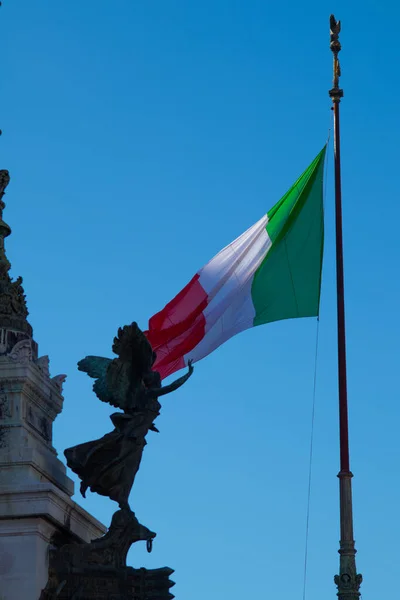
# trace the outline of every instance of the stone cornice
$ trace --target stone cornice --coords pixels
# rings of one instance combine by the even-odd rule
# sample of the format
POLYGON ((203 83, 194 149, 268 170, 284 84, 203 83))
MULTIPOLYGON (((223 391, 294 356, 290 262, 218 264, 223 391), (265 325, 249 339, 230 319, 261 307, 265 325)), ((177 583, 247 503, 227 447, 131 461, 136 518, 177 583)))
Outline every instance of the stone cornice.
POLYGON ((54 485, 47 482, 42 484, 34 484, 22 486, 17 490, 12 486, 0 486, 0 520, 18 519, 41 516, 45 517, 58 526, 77 536, 84 541, 88 542, 105 534, 108 529, 101 523, 54 485))

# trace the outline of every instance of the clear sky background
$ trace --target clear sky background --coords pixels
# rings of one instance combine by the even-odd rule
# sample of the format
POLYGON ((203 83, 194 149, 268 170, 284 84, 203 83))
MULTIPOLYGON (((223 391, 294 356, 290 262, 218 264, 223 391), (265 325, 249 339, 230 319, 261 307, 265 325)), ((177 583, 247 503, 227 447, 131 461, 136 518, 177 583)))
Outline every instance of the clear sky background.
MULTIPOLYGON (((329 26, 330 12, 342 20, 342 141, 346 290, 351 448, 358 569, 364 576, 364 599, 393 595, 400 563, 399 408, 399 199, 398 190, 399 86, 398 7, 394 2, 371 0, 297 2, 254 0, 95 0, 59 2, 52 0, 5 0, 2 9, 1 165, 11 172, 4 217, 14 230, 6 245, 14 276, 22 275, 40 354, 50 354, 52 375, 67 373, 64 408, 54 425, 54 442, 62 461, 64 448, 101 436, 112 427, 108 415, 114 410, 100 403, 91 390, 92 380, 76 370, 76 362, 87 354, 109 355, 117 327, 135 320, 145 329, 149 317, 164 306, 217 251, 261 217, 282 195, 323 147, 332 123, 328 91, 332 80, 329 26)), ((174 567, 177 599, 238 600, 250 598, 302 599, 310 433, 316 330, 315 318, 270 324, 241 334, 196 366, 192 380, 164 401, 158 435, 151 433, 130 502, 140 521, 158 533, 152 555, 140 543, 128 554, 131 566, 174 567)), ((316 394, 315 436, 310 520, 307 600, 337 597, 332 575, 338 572, 338 450, 332 150, 330 146, 326 198, 326 236, 316 394)), ((76 493, 75 500, 108 526, 116 504, 90 493, 85 501, 76 493)))

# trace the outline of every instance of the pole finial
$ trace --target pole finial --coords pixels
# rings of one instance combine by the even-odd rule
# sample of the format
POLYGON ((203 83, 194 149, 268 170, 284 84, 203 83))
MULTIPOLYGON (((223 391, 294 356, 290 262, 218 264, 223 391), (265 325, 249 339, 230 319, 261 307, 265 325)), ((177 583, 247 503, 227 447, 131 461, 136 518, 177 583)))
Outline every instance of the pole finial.
POLYGON ((339 79, 341 75, 340 63, 339 62, 338 55, 341 49, 341 44, 339 40, 339 34, 341 30, 341 22, 335 19, 334 15, 330 15, 330 47, 333 54, 333 88, 328 92, 334 103, 338 103, 343 96, 343 90, 339 86, 339 79))

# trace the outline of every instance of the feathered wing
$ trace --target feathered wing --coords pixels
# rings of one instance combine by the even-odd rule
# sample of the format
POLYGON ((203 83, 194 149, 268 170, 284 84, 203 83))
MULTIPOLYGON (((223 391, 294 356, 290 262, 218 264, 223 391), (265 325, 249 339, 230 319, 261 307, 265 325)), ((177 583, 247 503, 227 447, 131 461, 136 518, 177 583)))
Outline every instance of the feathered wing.
POLYGON ((150 371, 156 358, 151 346, 146 337, 135 322, 131 324, 119 329, 114 341, 112 349, 119 357, 113 360, 107 371, 107 385, 110 390, 113 390, 114 401, 118 403, 123 409, 127 408, 127 404, 131 409, 135 406, 143 385, 143 376, 150 371))
POLYGON ((78 362, 78 369, 85 372, 91 377, 96 379, 93 389, 99 399, 121 409, 126 410, 128 402, 131 408, 135 405, 136 397, 140 394, 140 390, 143 385, 143 377, 152 369, 156 356, 146 337, 134 321, 132 324, 119 329, 112 348, 114 353, 119 357, 112 359, 94 356, 89 356, 78 362))
POLYGON ((78 362, 78 370, 85 372, 92 378, 105 378, 106 373, 109 365, 112 361, 112 359, 96 356, 88 356, 78 362))
POLYGON ((89 356, 78 362, 78 368, 79 370, 87 373, 88 375, 96 380, 93 386, 93 389, 99 399, 116 407, 119 407, 119 404, 116 404, 111 390, 107 384, 107 371, 113 359, 111 359, 95 356, 89 356))
POLYGON ((106 382, 107 388, 112 391, 114 406, 118 406, 124 410, 126 409, 128 403, 132 404, 133 399, 132 394, 133 390, 140 384, 136 380, 132 383, 131 378, 131 365, 118 359, 114 359, 111 363, 107 371, 106 382))

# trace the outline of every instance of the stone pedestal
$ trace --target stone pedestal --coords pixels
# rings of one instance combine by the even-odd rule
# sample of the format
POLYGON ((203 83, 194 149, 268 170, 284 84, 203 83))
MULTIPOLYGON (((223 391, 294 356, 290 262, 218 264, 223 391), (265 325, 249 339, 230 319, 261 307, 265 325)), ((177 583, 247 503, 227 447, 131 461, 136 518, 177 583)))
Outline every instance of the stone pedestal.
POLYGON ((49 555, 51 549, 68 542, 86 542, 99 537, 105 533, 105 527, 51 483, 40 483, 20 487, 17 491, 11 486, 0 486, 0 600, 37 600, 48 579, 49 555))
POLYGON ((175 596, 169 591, 175 584, 169 579, 174 570, 167 567, 149 570, 144 568, 137 569, 126 566, 126 557, 131 544, 141 541, 146 541, 148 550, 151 550, 152 542, 156 534, 139 523, 134 513, 128 509, 123 509, 114 513, 110 527, 106 535, 88 544, 65 544, 60 549, 51 549, 49 560, 49 580, 39 599, 41 600, 172 600, 175 596))
POLYGON ((105 534, 106 528, 78 505, 70 499, 74 492, 74 483, 66 474, 66 467, 57 457, 57 453, 52 444, 52 425, 57 414, 61 412, 63 400, 61 387, 64 376, 50 378, 47 357, 36 358, 35 354, 36 346, 28 339, 21 340, 11 348, 7 348, 8 331, 0 330, 0 339, 5 340, 4 349, 6 353, 0 356, 0 600, 37 600, 48 580, 50 551, 67 543, 89 542, 105 534))

